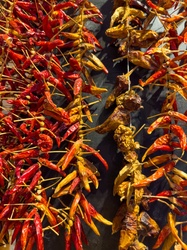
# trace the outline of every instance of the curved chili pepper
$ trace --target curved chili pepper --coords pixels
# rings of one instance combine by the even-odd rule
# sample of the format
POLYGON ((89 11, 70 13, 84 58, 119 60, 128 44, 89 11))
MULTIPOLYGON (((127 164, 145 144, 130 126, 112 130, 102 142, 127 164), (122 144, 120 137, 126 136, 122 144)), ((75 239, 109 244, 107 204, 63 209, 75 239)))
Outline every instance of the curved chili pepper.
POLYGON ((56 165, 49 160, 45 159, 46 158, 39 157, 38 160, 39 161, 41 165, 48 167, 50 169, 55 171, 59 173, 63 176, 67 175, 65 173, 65 172, 60 169, 58 165, 56 165))
POLYGON ((167 124, 171 123, 171 119, 170 116, 163 116, 158 118, 149 126, 149 127, 147 131, 148 134, 150 134, 158 127, 164 125, 169 125, 167 124))
POLYGON ((81 123, 78 122, 74 123, 74 124, 70 126, 61 139, 61 143, 62 142, 67 139, 70 135, 79 129, 80 124, 81 123))
POLYGON ((65 170, 68 166, 71 161, 78 152, 79 152, 81 144, 82 144, 82 139, 77 140, 75 143, 74 143, 70 149, 60 160, 57 164, 58 167, 62 166, 62 170, 65 170))
POLYGON ((176 162, 174 161, 172 161, 168 163, 164 166, 159 168, 150 176, 136 183, 134 183, 131 185, 137 188, 142 187, 149 185, 152 182, 159 179, 160 178, 164 175, 164 173, 170 172, 174 167, 176 164, 176 162))
POLYGON ((169 134, 165 134, 163 135, 154 141, 154 142, 146 151, 142 157, 142 162, 144 161, 147 156, 148 155, 153 153, 154 151, 155 153, 155 148, 158 146, 167 145, 169 144, 171 139, 171 135, 169 134))
POLYGON ((108 169, 108 164, 104 158, 95 150, 91 147, 85 144, 81 144, 81 147, 87 151, 90 152, 100 160, 105 167, 107 171, 108 169))
POLYGON ((186 151, 187 141, 186 135, 185 133, 181 126, 175 124, 171 124, 173 125, 170 125, 171 132, 173 133, 179 138, 180 146, 184 154, 185 149, 186 151))
POLYGON ((142 87, 146 86, 151 83, 155 83, 155 81, 159 80, 159 79, 165 75, 166 75, 167 71, 166 69, 162 69, 156 72, 152 75, 144 82, 140 79, 139 78, 139 83, 142 87))
POLYGON ((37 144, 42 152, 47 152, 51 150, 53 146, 53 141, 50 136, 49 136, 45 134, 39 134, 39 139, 37 140, 37 144))

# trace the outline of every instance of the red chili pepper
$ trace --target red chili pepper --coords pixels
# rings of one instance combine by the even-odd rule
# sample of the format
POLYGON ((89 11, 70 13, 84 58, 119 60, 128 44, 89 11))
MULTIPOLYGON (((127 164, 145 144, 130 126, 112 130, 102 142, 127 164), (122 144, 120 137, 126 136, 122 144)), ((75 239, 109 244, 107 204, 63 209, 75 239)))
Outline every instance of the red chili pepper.
POLYGON ((50 136, 49 136, 45 134, 39 134, 39 139, 37 140, 37 144, 41 151, 43 152, 47 152, 51 150, 53 146, 53 141, 50 136))
POLYGON ((79 71, 83 70, 82 69, 81 65, 80 64, 76 58, 72 57, 69 59, 69 63, 72 68, 72 70, 79 71))
POLYGON ((185 150, 187 145, 187 141, 185 140, 187 140, 186 135, 183 129, 179 125, 173 124, 171 125, 170 126, 171 132, 173 133, 179 138, 180 146, 183 152, 183 154, 185 150))
POLYGON ((76 123, 70 126, 63 136, 61 140, 61 142, 62 142, 67 139, 70 135, 79 129, 80 124, 81 123, 77 122, 76 123))
POLYGON ((88 222, 91 223, 91 221, 92 221, 90 212, 89 207, 89 203, 85 197, 83 193, 82 195, 81 193, 80 204, 84 210, 85 213, 87 217, 88 222))
POLYGON ((151 0, 146 0, 146 1, 148 5, 148 6, 157 11, 160 13, 165 14, 167 14, 167 12, 165 8, 155 5, 151 0))
POLYGON ((21 169, 23 166, 25 162, 24 160, 19 160, 17 164, 15 164, 16 169, 15 170, 15 174, 17 179, 19 179, 21 176, 21 169))
POLYGON ((149 127, 147 131, 148 134, 151 134, 154 130, 155 129, 161 125, 161 126, 164 125, 169 125, 167 124, 171 123, 171 119, 170 116, 164 116, 157 118, 149 127))
POLYGON ((22 248, 20 249, 25 249, 27 244, 29 231, 29 228, 31 221, 30 219, 35 216, 35 214, 37 211, 36 207, 35 209, 34 207, 28 215, 27 218, 29 220, 25 220, 23 223, 23 225, 21 231, 21 246, 22 248))
POLYGON ((74 81, 73 92, 74 96, 75 96, 81 93, 83 82, 82 78, 78 78, 74 81))
POLYGON ((165 134, 159 137, 159 138, 155 140, 153 144, 148 148, 142 157, 142 162, 144 161, 147 155, 151 154, 156 151, 159 149, 157 148, 164 145, 165 148, 165 146, 169 146, 169 144, 171 139, 171 135, 169 134, 165 134))
POLYGON ((19 160, 29 158, 38 157, 39 155, 39 150, 37 149, 38 150, 34 149, 31 149, 26 151, 18 153, 17 153, 14 155, 12 157, 13 160, 19 160))
POLYGON ((30 193, 34 188, 35 188, 39 181, 42 174, 41 170, 40 172, 39 170, 34 176, 30 184, 29 183, 29 187, 27 188, 30 193))
POLYGON ((36 16, 32 16, 30 15, 24 14, 19 6, 15 5, 14 6, 14 10, 16 14, 14 15, 16 15, 22 20, 25 22, 28 22, 29 24, 29 21, 36 21, 37 20, 36 16))
POLYGON ((4 175, 3 162, 1 156, 0 159, 0 187, 4 187, 5 181, 4 180, 5 176, 4 175))
POLYGON ((157 197, 151 198, 149 199, 149 203, 156 201, 156 200, 160 198, 158 197, 161 196, 166 196, 166 197, 174 195, 172 194, 174 193, 170 190, 166 190, 164 191, 163 191, 159 193, 156 195, 158 198, 155 198, 157 197))
POLYGON ((82 144, 81 147, 87 151, 90 152, 95 156, 102 162, 106 169, 107 171, 108 169, 108 164, 104 158, 95 150, 91 147, 85 144, 82 144))
POLYGON ((17 5, 23 9, 27 11, 28 10, 32 9, 36 10, 36 6, 35 3, 28 2, 16 1, 16 5, 17 5))
POLYGON ((57 220, 56 218, 47 205, 39 202, 35 203, 34 202, 34 206, 44 213, 45 213, 46 216, 49 222, 49 223, 54 229, 58 234, 59 230, 59 229, 57 225, 57 220))
POLYGON ((166 224, 162 229, 160 232, 155 244, 154 245, 152 248, 153 249, 155 249, 159 248, 169 234, 170 234, 171 230, 168 224, 166 224))
POLYGON ((36 238, 35 234, 33 237, 33 235, 29 237, 27 244, 26 250, 33 250, 33 247, 36 241, 35 237, 36 238))
POLYGON ((70 1, 66 2, 64 2, 56 4, 54 7, 54 11, 61 9, 65 9, 64 10, 73 7, 71 8, 76 8, 74 9, 78 8, 78 5, 70 1))
POLYGON ((66 175, 64 171, 61 170, 58 166, 54 164, 50 161, 44 158, 39 157, 38 160, 42 165, 48 167, 50 169, 55 171, 59 173, 63 176, 65 176, 66 175))
POLYGON ((21 135, 18 130, 17 127, 16 127, 14 122, 13 122, 11 117, 9 116, 7 116, 3 118, 3 120, 10 129, 12 133, 16 136, 19 141, 22 142, 23 139, 22 139, 21 135))
POLYGON ((74 222, 74 224, 72 228, 72 232, 71 237, 72 235, 72 240, 76 250, 83 250, 83 247, 81 239, 81 229, 80 224, 79 226, 76 218, 77 217, 76 215, 74 222), (78 225, 75 225, 76 224, 78 225))
POLYGON ((15 223, 14 224, 14 231, 11 238, 11 244, 13 244, 13 243, 21 231, 22 226, 22 222, 18 221, 15 223))
MULTIPOLYGON (((51 75, 48 79, 49 82, 51 83, 66 96, 69 101, 72 101, 72 96, 69 91, 64 85, 64 82, 62 82, 56 78, 52 76, 51 75)), ((67 74, 64 74, 64 78, 65 76, 67 74)))
POLYGON ((43 237, 42 224, 40 216, 38 212, 35 212, 34 221, 35 226, 36 230, 37 247, 38 250, 44 250, 44 246, 43 237))
POLYGON ((162 69, 156 72, 152 75, 144 82, 140 79, 139 80, 139 84, 143 87, 149 85, 147 84, 155 83, 155 81, 159 79, 165 75, 166 75, 167 71, 166 69, 162 69))
POLYGON ((65 230, 64 234, 65 238, 65 250, 70 250, 71 248, 71 228, 66 222, 65 226, 65 230))
POLYGON ((73 190, 74 191, 81 181, 80 177, 76 177, 72 182, 69 189, 69 194, 72 194, 73 190))

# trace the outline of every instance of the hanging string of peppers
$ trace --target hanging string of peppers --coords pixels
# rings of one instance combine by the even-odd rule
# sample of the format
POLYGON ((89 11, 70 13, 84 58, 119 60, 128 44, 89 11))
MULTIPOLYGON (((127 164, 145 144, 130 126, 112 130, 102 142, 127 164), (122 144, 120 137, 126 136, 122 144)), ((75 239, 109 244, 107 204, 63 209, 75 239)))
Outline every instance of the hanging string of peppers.
MULTIPOLYGON (((144 153, 140 163, 136 150, 142 146, 133 138, 137 135, 136 128, 128 121, 121 120, 114 126, 110 126, 109 130, 114 131, 114 138, 119 149, 124 155, 125 166, 120 171, 114 182, 114 195, 118 194, 122 203, 114 219, 112 228, 114 233, 120 230, 120 234, 119 249, 148 249, 143 240, 148 236, 158 237, 152 249, 159 249, 162 245, 162 249, 187 249, 187 245, 183 242, 182 235, 186 230, 185 216, 187 212, 186 194, 187 173, 180 169, 180 163, 183 159, 186 149, 186 139, 185 124, 187 121, 187 115, 178 109, 179 103, 187 99, 186 80, 186 53, 185 49, 186 37, 186 21, 182 18, 186 16, 186 1, 167 1, 163 0, 155 1, 146 0, 145 2, 131 0, 121 1, 114 0, 113 13, 111 17, 110 27, 106 31, 106 35, 112 38, 117 47, 121 57, 114 61, 126 59, 135 67, 130 71, 117 77, 116 84, 113 91, 106 101, 106 109, 115 103, 117 106, 114 110, 120 118, 125 115, 129 117, 141 107, 141 97, 134 91, 137 86, 131 86, 130 76, 139 68, 147 69, 146 75, 139 79, 139 88, 143 89, 151 85, 150 92, 153 88, 161 89, 162 97, 158 96, 162 101, 162 106, 160 112, 154 116, 148 118, 154 118, 153 122, 148 126, 147 133, 150 135, 159 131, 159 136, 144 153), (166 224, 161 231, 156 221, 145 211, 152 202, 160 202, 164 204, 168 207, 168 212, 166 224), (168 185, 165 189, 158 193, 151 193, 151 188, 157 180, 162 181, 167 181, 168 185), (144 168, 152 168, 152 173, 148 175, 144 173, 144 168), (154 30, 155 21, 158 24, 154 30), (185 27, 180 31, 180 26, 185 27)), ((98 130, 99 133, 103 132, 98 130)))
POLYGON ((82 225, 83 220, 98 236, 100 234, 93 219, 110 226, 112 223, 99 214, 87 199, 86 196, 93 188, 97 189, 99 185, 99 171, 86 157, 88 153, 96 157, 107 170, 109 165, 98 152, 90 146, 86 138, 92 117, 90 107, 101 99, 101 94, 108 90, 97 87, 90 74, 91 70, 107 72, 105 67, 94 53, 102 47, 95 36, 86 26, 87 21, 101 24, 102 14, 96 6, 87 0, 63 1, 62 2, 41 0, 20 1, 2 0, 0 16, 0 90, 1 96, 0 119, 0 142, 1 146, 0 155, 0 242, 14 244, 16 249, 22 249, 29 250, 35 247, 40 250, 44 249, 44 237, 46 230, 51 230, 58 235, 61 227, 65 229, 65 250, 71 249, 72 241, 76 249, 83 249, 83 243, 88 244, 82 225), (10 229, 13 233, 11 238, 7 236, 10 229), (97 100, 89 102, 91 96, 97 100))

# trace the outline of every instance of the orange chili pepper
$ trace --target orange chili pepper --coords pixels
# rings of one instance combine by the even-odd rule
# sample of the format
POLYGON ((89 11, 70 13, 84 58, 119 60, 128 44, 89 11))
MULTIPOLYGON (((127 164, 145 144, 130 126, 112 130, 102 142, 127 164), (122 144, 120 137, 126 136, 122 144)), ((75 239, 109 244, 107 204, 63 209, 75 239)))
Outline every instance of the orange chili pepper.
POLYGON ((162 127, 162 125, 166 125, 170 123, 171 121, 171 120, 170 116, 164 116, 157 118, 149 127, 147 131, 148 134, 151 134, 153 131, 155 129, 161 125, 162 127))
POLYGON ((170 162, 165 165, 166 166, 161 167, 155 171, 152 175, 136 183, 133 183, 132 186, 137 188, 138 187, 143 187, 148 185, 152 182, 159 179, 160 178, 164 175, 164 173, 170 172, 174 167, 176 164, 175 160, 170 162))
POLYGON ((75 215, 77 207, 81 198, 81 193, 83 193, 79 190, 80 191, 77 191, 75 195, 72 203, 70 208, 69 215, 70 219, 74 219, 74 215, 75 215))

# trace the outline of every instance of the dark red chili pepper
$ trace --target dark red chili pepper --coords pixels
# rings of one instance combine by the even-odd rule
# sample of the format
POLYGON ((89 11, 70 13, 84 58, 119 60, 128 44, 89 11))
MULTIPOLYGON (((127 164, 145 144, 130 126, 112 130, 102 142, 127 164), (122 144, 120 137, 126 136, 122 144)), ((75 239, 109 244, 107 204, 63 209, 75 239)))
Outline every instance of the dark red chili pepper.
MULTIPOLYGON (((81 240, 81 232, 79 232, 79 228, 78 230, 77 226, 75 230, 75 226, 70 229, 72 230, 71 237, 76 250, 83 250, 83 246, 81 240)), ((74 225, 76 222, 77 221, 74 221, 74 225)))
POLYGON ((18 236, 21 231, 22 226, 22 222, 18 221, 15 223, 14 224, 14 231, 12 235, 11 242, 12 245, 13 243, 18 236))
POLYGON ((13 205, 12 207, 11 203, 9 203, 1 210, 0 215, 0 220, 3 219, 8 218, 8 215, 9 217, 13 209, 13 205))
POLYGON ((171 229, 167 223, 162 229, 160 232, 155 244, 154 245, 152 249, 156 249, 159 248, 169 234, 170 234, 171 230, 171 229))
POLYGON ((77 176, 72 182, 70 186, 69 193, 70 194, 72 194, 73 190, 74 191, 81 181, 80 177, 77 176))
MULTIPOLYGON (((69 101, 72 101, 72 96, 67 88, 65 87, 64 82, 63 82, 52 76, 51 75, 48 79, 49 82, 51 83, 66 96, 69 101)), ((64 74, 64 78, 65 76, 67 74, 64 74)))
POLYGON ((73 70, 77 71, 81 71, 82 69, 81 65, 80 64, 76 58, 72 57, 69 59, 69 63, 72 69, 73 70))
POLYGON ((20 177, 20 178, 16 180, 14 187, 11 189, 7 190, 7 194, 10 194, 8 195, 15 193, 19 188, 19 187, 31 179, 36 173, 39 169, 40 165, 37 163, 36 163, 32 165, 27 169, 26 169, 20 177))
POLYGON ((70 126, 63 136, 61 140, 61 142, 62 142, 67 139, 70 135, 79 129, 80 124, 81 123, 77 122, 76 123, 70 126))
POLYGON ((5 179, 4 175, 3 162, 1 156, 0 158, 0 187, 4 187, 5 181, 5 180, 4 177, 5 179))
POLYGON ((36 16, 32 16, 30 15, 24 14, 19 6, 15 5, 14 4, 14 9, 16 14, 19 18, 25 22, 29 23, 29 21, 36 21, 37 20, 36 16))
POLYGON ((34 221, 35 226, 36 230, 37 247, 38 250, 44 250, 44 245, 42 231, 42 224, 40 216, 38 212, 35 212, 34 221))
POLYGON ((36 5, 34 3, 28 2, 16 1, 16 5, 17 5, 23 9, 27 11, 28 10, 29 11, 31 9, 36 10, 36 5))
POLYGON ((25 162, 24 160, 19 160, 17 164, 15 164, 15 168, 16 166, 15 171, 15 175, 17 179, 18 177, 18 180, 21 176, 21 170, 25 162))
POLYGON ((39 181, 42 174, 41 170, 40 172, 39 170, 34 176, 30 184, 29 183, 28 191, 31 191, 35 188, 39 181))
POLYGON ((167 190, 163 191, 157 194, 156 196, 159 196, 157 197, 159 198, 157 198, 153 197, 155 198, 150 198, 149 200, 149 204, 150 203, 155 201, 160 198, 159 197, 160 196, 166 196, 166 197, 174 195, 172 194, 174 193, 170 190, 167 190))

